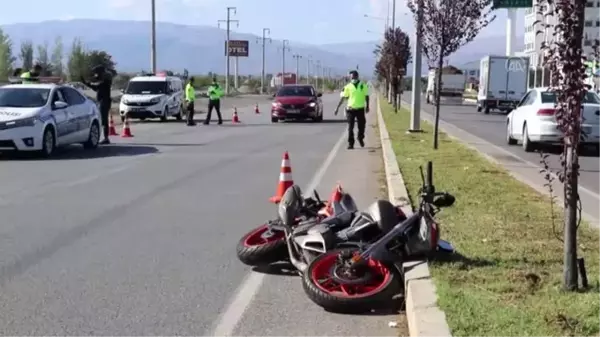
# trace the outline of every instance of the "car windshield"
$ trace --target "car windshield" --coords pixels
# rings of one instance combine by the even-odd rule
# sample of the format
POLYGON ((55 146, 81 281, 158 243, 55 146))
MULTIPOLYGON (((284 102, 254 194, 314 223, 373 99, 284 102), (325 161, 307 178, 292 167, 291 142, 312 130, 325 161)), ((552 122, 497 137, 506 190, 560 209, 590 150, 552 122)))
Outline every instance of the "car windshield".
MULTIPOLYGON (((583 99, 583 103, 596 104, 600 104, 600 98, 596 93, 589 91, 587 91, 583 99)), ((542 92, 541 96, 542 102, 543 103, 556 103, 556 99, 557 99, 556 93, 552 92, 542 92)))
POLYGON ((50 92, 50 89, 34 88, 0 88, 0 107, 30 108, 42 107, 47 103, 50 92))
POLYGON ((141 95, 164 94, 166 93, 167 86, 167 82, 158 82, 150 81, 146 82, 138 81, 129 82, 125 91, 126 94, 141 95))
POLYGON ((277 91, 277 96, 308 96, 306 97, 315 96, 312 88, 307 86, 285 86, 281 88, 280 88, 278 92, 277 91))

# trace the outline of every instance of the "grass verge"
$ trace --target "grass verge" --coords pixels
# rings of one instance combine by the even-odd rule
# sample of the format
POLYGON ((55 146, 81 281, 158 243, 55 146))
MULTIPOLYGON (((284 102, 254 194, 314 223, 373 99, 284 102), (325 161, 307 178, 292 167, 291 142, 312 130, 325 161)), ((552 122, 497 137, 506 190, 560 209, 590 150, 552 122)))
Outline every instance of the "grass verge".
MULTIPOLYGON (((585 258, 591 289, 577 293, 569 293, 561 291, 563 246, 553 233, 549 198, 513 178, 502 168, 488 161, 476 152, 440 133, 440 148, 434 152, 432 145, 432 126, 423 121, 423 134, 407 134, 410 118, 409 112, 403 108, 396 114, 386 100, 380 100, 384 117, 403 176, 413 203, 417 200, 417 192, 421 184, 419 166, 432 159, 434 165, 434 182, 436 189, 449 191, 458 198, 456 204, 438 215, 443 237, 454 244, 459 253, 431 262, 431 271, 436 285, 441 309, 445 311, 453 336, 565 336, 598 335, 600 303, 598 232, 584 223, 579 228, 580 256, 585 258)), ((556 210, 557 228, 561 228, 562 210, 556 210)))

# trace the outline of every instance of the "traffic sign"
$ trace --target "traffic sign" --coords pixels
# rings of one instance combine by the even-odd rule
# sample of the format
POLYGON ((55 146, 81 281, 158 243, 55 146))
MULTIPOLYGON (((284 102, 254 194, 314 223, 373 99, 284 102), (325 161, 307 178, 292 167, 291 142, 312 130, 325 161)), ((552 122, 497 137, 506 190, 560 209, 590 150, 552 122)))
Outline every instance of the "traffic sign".
POLYGON ((529 8, 533 7, 533 0, 493 0, 493 8, 497 9, 504 8, 529 8))
MULTIPOLYGON (((234 57, 248 57, 249 55, 249 41, 245 40, 230 40, 229 43, 229 56, 234 57)), ((227 54, 227 50, 225 48, 224 52, 226 56, 227 54)), ((227 46, 227 41, 225 41, 224 45, 227 46)))

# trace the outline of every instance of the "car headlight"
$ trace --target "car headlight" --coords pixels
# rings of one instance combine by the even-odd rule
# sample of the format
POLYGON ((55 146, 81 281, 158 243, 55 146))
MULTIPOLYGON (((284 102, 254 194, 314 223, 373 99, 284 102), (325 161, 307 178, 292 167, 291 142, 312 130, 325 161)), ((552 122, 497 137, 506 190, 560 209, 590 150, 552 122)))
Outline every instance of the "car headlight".
POLYGON ((154 98, 150 100, 150 103, 156 104, 160 102, 160 98, 154 98))
POLYGON ((281 106, 281 103, 277 102, 273 102, 272 105, 273 107, 277 108, 281 106))
POLYGON ((38 117, 29 117, 27 118, 26 118, 10 121, 5 124, 7 128, 28 127, 34 126, 38 121, 38 117))
POLYGON ((316 105, 316 103, 315 102, 311 102, 310 104, 309 102, 309 107, 315 107, 316 105))

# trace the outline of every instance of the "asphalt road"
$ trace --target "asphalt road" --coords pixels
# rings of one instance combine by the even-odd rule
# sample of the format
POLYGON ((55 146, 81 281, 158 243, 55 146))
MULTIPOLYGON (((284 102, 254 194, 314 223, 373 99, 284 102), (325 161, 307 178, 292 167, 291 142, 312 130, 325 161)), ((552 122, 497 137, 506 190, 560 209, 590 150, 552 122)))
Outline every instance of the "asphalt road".
MULTIPOLYGON (((115 144, 88 153, 77 147, 64 150, 53 160, 43 160, 3 157, 0 167, 0 211, 2 218, 0 229, 0 335, 370 335, 397 335, 386 325, 394 316, 348 316, 326 313, 308 300, 304 294, 298 277, 265 274, 251 271, 237 260, 234 247, 241 235, 276 214, 276 208, 266 200, 275 192, 283 151, 290 152, 294 180, 304 189, 308 185, 317 187, 326 196, 339 180, 356 198, 359 205, 364 207, 381 193, 375 173, 380 167, 380 155, 376 146, 347 152, 344 146, 344 124, 330 112, 338 95, 325 95, 324 100, 327 110, 324 123, 289 123, 271 124, 267 111, 271 102, 262 100, 260 116, 253 113, 253 102, 231 99, 226 104, 237 105, 243 125, 232 125, 227 114, 226 124, 191 127, 178 123, 138 123, 131 126, 135 139, 114 139, 115 144)), ((367 142, 377 139, 370 126, 367 142)))

